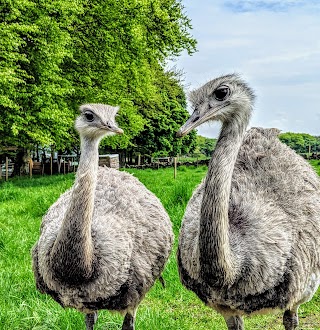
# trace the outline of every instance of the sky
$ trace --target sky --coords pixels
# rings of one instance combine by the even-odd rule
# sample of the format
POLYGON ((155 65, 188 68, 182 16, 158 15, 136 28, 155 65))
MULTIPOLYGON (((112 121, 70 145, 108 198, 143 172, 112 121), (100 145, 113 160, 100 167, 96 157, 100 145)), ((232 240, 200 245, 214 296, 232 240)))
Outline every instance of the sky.
MULTIPOLYGON (((197 52, 190 57, 186 52, 169 64, 184 72, 184 84, 186 92, 196 88, 218 76, 230 73, 239 73, 255 92, 256 100, 253 114, 250 125, 262 127, 275 127, 284 132, 308 133, 312 135, 320 135, 320 0, 236 0, 232 1, 214 0, 182 0, 185 12, 190 19, 193 27, 191 34, 197 41, 197 52)), ((217 137, 220 125, 216 123, 202 125, 198 130, 199 134, 208 137, 217 137)))

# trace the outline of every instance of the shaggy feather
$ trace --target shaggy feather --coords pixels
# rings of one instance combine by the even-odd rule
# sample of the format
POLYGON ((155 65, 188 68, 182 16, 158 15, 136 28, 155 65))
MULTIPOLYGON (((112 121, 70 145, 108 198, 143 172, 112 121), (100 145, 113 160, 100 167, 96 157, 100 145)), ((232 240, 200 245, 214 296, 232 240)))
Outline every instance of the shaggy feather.
MULTIPOLYGON (((173 242, 173 235, 171 222, 159 199, 132 175, 109 168, 98 168, 98 147, 97 136, 102 136, 92 123, 90 131, 85 127, 84 118, 79 118, 77 127, 83 135, 92 134, 92 138, 82 139, 82 153, 74 186, 60 196, 58 200, 50 207, 42 221, 39 240, 32 249, 33 265, 37 288, 42 292, 50 295, 64 307, 72 307, 88 314, 87 327, 91 328, 94 312, 100 309, 107 309, 130 313, 123 324, 132 324, 132 330, 134 325, 134 312, 146 293, 160 276, 171 251, 173 242), (85 264, 84 259, 88 259, 85 264)), ((99 117, 99 123, 107 111, 104 107, 96 109, 93 104, 89 108, 99 117)), ((111 112, 111 118, 115 115, 116 111, 111 112)), ((88 107, 81 108, 85 111, 88 107)))
POLYGON ((82 310, 86 310, 86 302, 93 306, 95 301, 101 305, 100 301, 106 297, 116 296, 122 286, 128 282, 133 281, 136 288, 142 287, 132 294, 132 301, 128 301, 127 306, 136 305, 153 284, 155 279, 159 277, 170 252, 172 242, 171 223, 159 200, 150 192, 134 177, 130 174, 113 169, 104 167, 99 169, 95 197, 92 227, 92 237, 95 253, 98 257, 98 264, 94 280, 76 285, 61 284, 61 281, 56 279, 51 270, 49 255, 60 229, 63 218, 70 202, 72 189, 64 193, 49 209, 42 222, 40 238, 32 253, 38 260, 34 265, 37 274, 41 274, 41 279, 36 282, 42 287, 41 283, 46 283, 47 288, 39 288, 45 293, 56 292, 59 300, 64 307, 72 307, 82 310))
MULTIPOLYGON (((226 318, 229 329, 244 329, 242 324, 228 317, 254 313, 264 313, 271 309, 296 310, 300 304, 311 299, 320 283, 320 184, 318 176, 306 161, 278 139, 279 130, 271 129, 253 128, 244 133, 250 117, 253 94, 237 76, 224 76, 214 80, 193 93, 193 99, 197 99, 197 111, 201 108, 199 122, 201 123, 201 115, 209 117, 205 112, 212 109, 204 104, 210 104, 213 90, 222 84, 229 86, 231 91, 227 107, 220 108, 209 118, 222 120, 223 124, 216 148, 210 162, 207 177, 195 190, 187 206, 183 220, 179 238, 178 261, 181 281, 188 288, 192 290, 207 304, 222 313, 226 318), (209 94, 208 85, 213 89, 209 94)), ((180 130, 180 136, 196 126, 192 121, 192 117, 180 130)), ((289 321, 294 325, 296 321, 289 321)))

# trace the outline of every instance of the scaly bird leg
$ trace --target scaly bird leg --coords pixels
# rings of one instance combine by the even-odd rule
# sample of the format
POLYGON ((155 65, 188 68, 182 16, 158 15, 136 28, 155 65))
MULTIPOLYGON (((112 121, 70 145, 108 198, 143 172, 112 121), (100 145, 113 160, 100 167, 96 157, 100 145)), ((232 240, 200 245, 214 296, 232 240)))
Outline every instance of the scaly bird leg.
POLYGON ((231 316, 229 317, 225 317, 226 325, 227 323, 228 330, 244 330, 244 324, 243 320, 241 316, 231 316))
POLYGON ((294 308, 296 309, 290 310, 286 310, 283 316, 283 323, 285 330, 293 330, 297 328, 299 323, 298 318, 298 307, 294 308))
POLYGON ((134 330, 135 328, 135 317, 137 308, 136 310, 136 308, 132 310, 128 310, 125 316, 122 327, 122 330, 134 330))
POLYGON ((98 315, 97 316, 97 312, 92 312, 94 313, 89 313, 85 315, 85 318, 86 330, 93 330, 94 328, 94 324, 96 323, 98 315))

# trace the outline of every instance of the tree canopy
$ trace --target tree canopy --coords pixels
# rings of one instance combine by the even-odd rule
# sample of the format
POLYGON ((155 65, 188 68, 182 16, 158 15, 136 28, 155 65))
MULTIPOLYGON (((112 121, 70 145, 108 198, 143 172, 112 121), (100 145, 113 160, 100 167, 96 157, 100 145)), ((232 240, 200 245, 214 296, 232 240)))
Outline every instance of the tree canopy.
POLYGON ((155 156, 174 156, 180 153, 185 153, 191 151, 195 148, 195 142, 196 131, 192 132, 182 139, 176 137, 176 133, 181 125, 186 121, 189 116, 186 110, 186 98, 182 86, 180 85, 178 75, 173 72, 164 72, 159 68, 158 72, 155 78, 154 85, 156 89, 155 97, 145 100, 141 100, 141 104, 139 104, 140 113, 146 121, 143 131, 134 140, 135 150, 143 154, 151 153, 155 156))
POLYGON ((156 141, 157 150, 163 150, 169 153, 183 147, 188 148, 193 144, 194 134, 179 142, 173 142, 173 132, 185 119, 187 115, 183 90, 175 74, 164 72, 164 64, 167 59, 178 55, 185 49, 190 55, 195 49, 195 41, 190 34, 190 21, 184 13, 180 0, 107 0, 103 1, 67 0, 0 0, 0 86, 2 92, 0 96, 0 107, 2 115, 0 119, 1 145, 25 146, 34 144, 55 145, 57 149, 65 149, 72 145, 76 137, 72 128, 78 106, 83 103, 105 103, 121 106, 118 122, 126 133, 122 136, 108 140, 104 144, 117 149, 151 146, 145 152, 156 151, 151 140, 156 141), (150 139, 146 139, 147 133, 150 139))
POLYGON ((209 138, 201 136, 202 135, 197 135, 196 139, 197 143, 197 147, 195 151, 197 153, 201 153, 205 155, 206 157, 210 157, 211 156, 216 144, 217 140, 218 139, 213 138, 209 138))
POLYGON ((309 134, 305 133, 297 133, 287 132, 279 135, 280 140, 299 153, 304 153, 320 151, 320 141, 319 137, 313 136, 309 134))

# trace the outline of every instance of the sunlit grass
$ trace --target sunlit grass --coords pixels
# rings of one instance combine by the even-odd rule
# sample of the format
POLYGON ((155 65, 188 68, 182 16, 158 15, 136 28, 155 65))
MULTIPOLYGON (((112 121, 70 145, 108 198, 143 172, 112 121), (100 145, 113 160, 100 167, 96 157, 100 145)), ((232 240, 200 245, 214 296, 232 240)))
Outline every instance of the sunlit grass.
MULTIPOLYGON (((85 329, 82 314, 70 309, 64 310, 48 296, 38 293, 36 289, 31 268, 31 261, 30 250, 38 238, 41 219, 50 205, 57 199, 59 195, 71 186, 74 179, 74 174, 67 175, 26 178, 17 178, 10 181, 0 183, 0 330, 25 330, 29 329, 44 330, 85 329)), ((179 280, 175 257, 178 233, 185 208, 195 186, 199 183, 206 173, 206 167, 182 167, 178 169, 177 179, 173 179, 173 169, 145 170, 128 170, 160 198, 172 221, 176 237, 174 249, 163 275, 166 282, 166 289, 162 288, 161 284, 157 283, 147 295, 138 310, 136 326, 136 330, 222 330, 226 328, 222 317, 207 307, 191 292, 182 287, 179 280)), ((320 330, 320 295, 318 294, 311 302, 302 306, 300 310, 300 329, 309 330, 320 330)), ((282 315, 278 313, 274 315, 256 316, 245 319, 246 329, 282 330, 282 315)), ((115 330, 121 329, 122 316, 106 311, 101 311, 95 330, 110 329, 115 330)))

